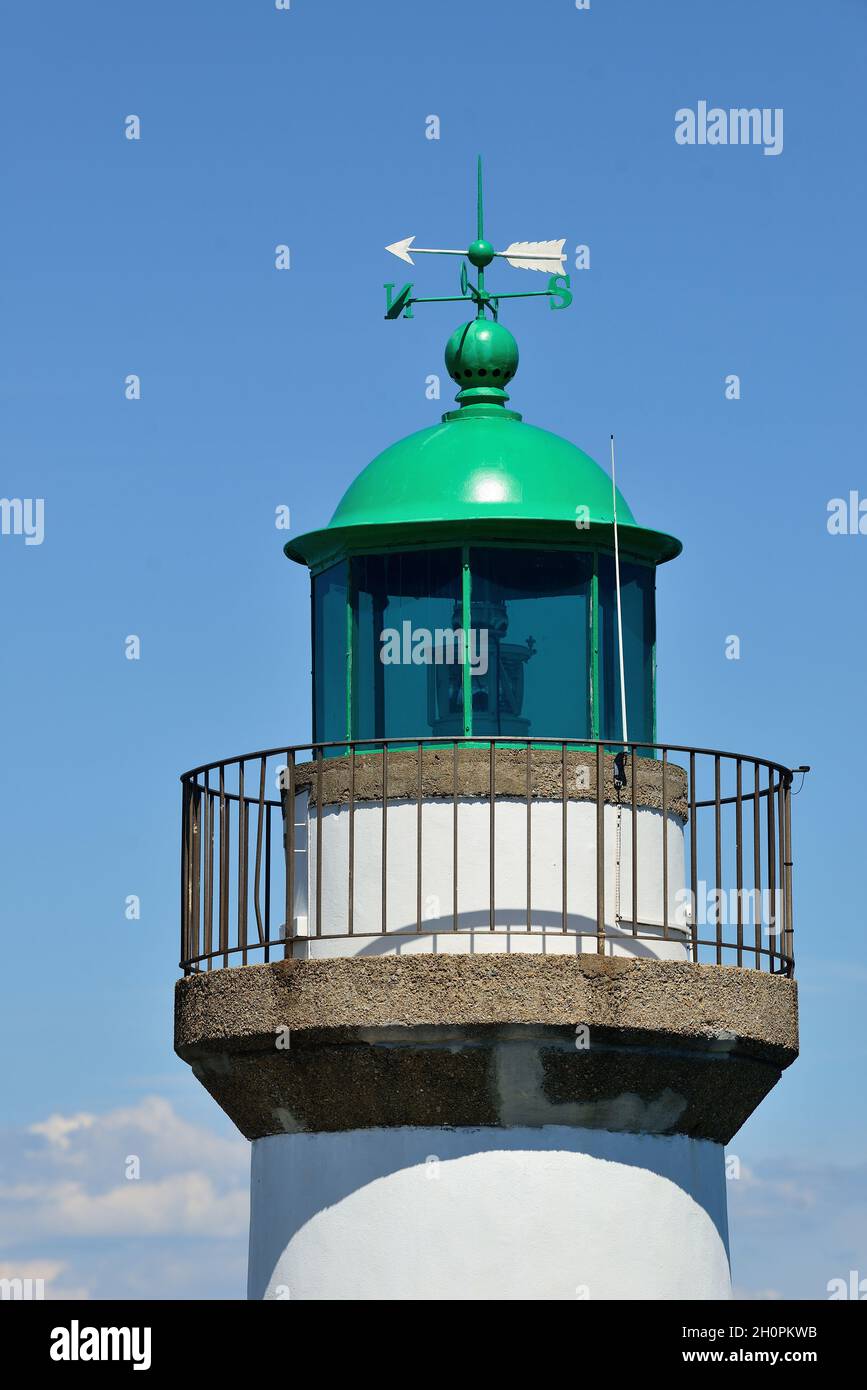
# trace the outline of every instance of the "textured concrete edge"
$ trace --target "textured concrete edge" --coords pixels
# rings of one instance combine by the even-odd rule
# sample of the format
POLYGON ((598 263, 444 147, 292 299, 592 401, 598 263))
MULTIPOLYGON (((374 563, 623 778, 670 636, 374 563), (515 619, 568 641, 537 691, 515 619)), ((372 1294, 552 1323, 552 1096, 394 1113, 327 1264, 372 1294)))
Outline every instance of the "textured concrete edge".
POLYGON ((737 1050, 784 1069, 798 1053, 797 986, 792 980, 751 969, 594 956, 544 957, 525 955, 418 955, 281 962, 223 969, 188 977, 177 982, 175 1001, 175 1047, 180 1056, 191 1057, 209 1049, 238 1053, 258 1049, 281 1028, 300 1034, 349 1038, 369 1029, 480 1028, 492 1025, 531 1025, 560 1028, 584 1024, 636 1041, 653 1034, 698 1047, 737 1046, 737 1050))
MULTIPOLYGON (((445 797, 488 798, 491 790, 489 749, 459 747, 456 763, 450 745, 440 748, 422 748, 420 779, 418 753, 398 748, 388 752, 388 802, 445 797)), ((347 756, 333 756, 316 762, 297 763, 295 771, 296 791, 309 791, 315 802, 320 773, 323 805, 348 805, 352 795, 357 803, 382 800, 383 762, 382 753, 358 753, 354 762, 347 756)), ((529 776, 531 800, 561 800, 563 795, 563 761, 560 749, 530 748, 529 776)), ((527 797, 527 754, 524 749, 496 748, 494 763, 495 799, 527 797)), ((570 801, 596 802, 596 753, 572 748, 566 750, 566 798, 570 801)), ((643 809, 661 810, 663 805, 663 766, 660 760, 638 756, 635 765, 636 804, 643 809)), ((684 768, 670 761, 666 766, 665 800, 668 812, 686 823, 688 816, 688 777, 684 768)), ((631 808, 631 765, 627 761, 626 784, 619 794, 614 785, 615 756, 607 753, 603 756, 603 797, 606 804, 631 808)))

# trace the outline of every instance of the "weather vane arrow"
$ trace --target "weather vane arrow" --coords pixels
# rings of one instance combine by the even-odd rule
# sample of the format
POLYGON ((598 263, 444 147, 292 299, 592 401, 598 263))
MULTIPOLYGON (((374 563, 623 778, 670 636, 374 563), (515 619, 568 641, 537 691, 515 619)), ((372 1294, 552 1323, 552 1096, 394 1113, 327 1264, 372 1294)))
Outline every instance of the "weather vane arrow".
POLYGON ((477 237, 466 250, 416 247, 412 236, 388 245, 385 249, 406 263, 414 265, 413 256, 423 254, 458 256, 471 263, 478 271, 478 283, 474 285, 469 282, 466 263, 461 267, 461 294, 456 296, 420 297, 412 295, 413 285, 408 283, 394 296, 394 284, 386 284, 387 306, 386 318, 412 317, 412 305, 418 303, 451 302, 470 298, 476 305, 478 318, 488 312, 497 320, 500 300, 530 297, 548 297, 551 309, 566 308, 572 301, 569 276, 563 272, 566 258, 563 248, 566 240, 513 242, 500 252, 484 237, 482 177, 482 162, 479 156, 477 170, 477 237), (549 273, 547 290, 491 294, 485 290, 484 271, 496 257, 515 268, 549 273))
MULTIPOLYGON (((566 258, 563 249, 565 242, 565 238, 558 241, 515 242, 502 251, 493 251, 493 257, 504 258, 513 268, 552 272, 561 273, 566 258)), ((469 250, 413 247, 415 236, 388 245, 385 249, 411 265, 413 265, 412 255, 423 254, 450 255, 464 257, 469 257, 469 250)))

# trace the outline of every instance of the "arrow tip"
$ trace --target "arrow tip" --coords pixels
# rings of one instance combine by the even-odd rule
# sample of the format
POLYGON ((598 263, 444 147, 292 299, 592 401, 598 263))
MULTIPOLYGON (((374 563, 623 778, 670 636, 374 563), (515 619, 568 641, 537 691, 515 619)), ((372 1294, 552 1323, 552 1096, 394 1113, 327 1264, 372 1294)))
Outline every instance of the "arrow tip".
POLYGON ((409 264, 414 264, 410 255, 409 251, 415 238, 414 235, 392 244, 385 246, 386 250, 409 264))

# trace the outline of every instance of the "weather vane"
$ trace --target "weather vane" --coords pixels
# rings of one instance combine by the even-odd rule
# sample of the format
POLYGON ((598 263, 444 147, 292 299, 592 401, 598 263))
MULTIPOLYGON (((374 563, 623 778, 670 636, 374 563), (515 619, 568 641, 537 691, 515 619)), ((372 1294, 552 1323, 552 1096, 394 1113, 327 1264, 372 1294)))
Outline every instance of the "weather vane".
POLYGON ((450 255, 465 258, 461 268, 460 295, 428 297, 413 296, 413 283, 405 284, 395 297, 395 283, 385 284, 387 306, 386 319, 412 316, 412 305, 419 303, 460 302, 469 299, 476 304, 477 318, 484 318, 487 312, 497 321, 500 300, 533 297, 549 297, 550 309, 565 309, 572 301, 569 276, 563 269, 566 259, 563 249, 565 241, 513 242, 502 251, 497 251, 484 237, 482 162, 479 156, 477 172, 477 237, 466 250, 415 247, 414 235, 384 248, 412 266, 414 254, 450 255), (485 288, 485 270, 497 258, 503 259, 514 268, 546 272, 550 275, 546 290, 490 294, 485 288), (477 284, 470 283, 466 260, 477 269, 477 284))

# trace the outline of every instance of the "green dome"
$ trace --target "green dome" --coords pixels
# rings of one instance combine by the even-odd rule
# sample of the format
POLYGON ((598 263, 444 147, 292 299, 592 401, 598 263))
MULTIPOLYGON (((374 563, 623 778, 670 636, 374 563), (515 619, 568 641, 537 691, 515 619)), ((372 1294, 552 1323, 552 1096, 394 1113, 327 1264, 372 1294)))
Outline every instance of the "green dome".
MULTIPOLYGON (((327 527, 292 539, 284 548, 290 558, 318 570, 354 552, 454 543, 521 542, 552 546, 611 547, 613 540, 611 478, 593 459, 566 439, 522 421, 520 416, 497 404, 474 404, 446 414, 440 423, 397 441, 376 457, 349 486, 327 527)), ((682 548, 674 537, 639 527, 618 490, 617 515, 621 553, 658 564, 675 557, 682 548)))

